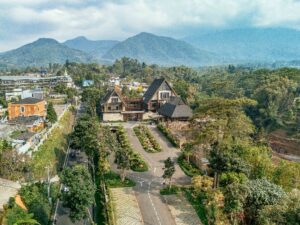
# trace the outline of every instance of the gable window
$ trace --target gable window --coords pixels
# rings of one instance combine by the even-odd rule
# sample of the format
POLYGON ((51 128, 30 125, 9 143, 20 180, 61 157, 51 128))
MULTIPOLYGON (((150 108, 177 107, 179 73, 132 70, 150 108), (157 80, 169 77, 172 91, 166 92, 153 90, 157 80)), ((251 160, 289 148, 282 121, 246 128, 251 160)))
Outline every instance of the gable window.
POLYGON ((118 102, 118 98, 116 97, 112 97, 111 100, 112 103, 117 103, 118 102))
POLYGON ((160 99, 166 99, 170 98, 170 93, 168 92, 160 92, 160 99))

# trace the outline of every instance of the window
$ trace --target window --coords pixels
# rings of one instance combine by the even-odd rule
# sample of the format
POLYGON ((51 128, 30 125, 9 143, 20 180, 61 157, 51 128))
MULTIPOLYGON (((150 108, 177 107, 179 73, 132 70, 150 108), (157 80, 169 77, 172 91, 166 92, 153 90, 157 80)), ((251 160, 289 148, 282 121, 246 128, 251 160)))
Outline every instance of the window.
POLYGON ((168 99, 170 97, 170 93, 168 92, 160 92, 160 99, 168 99))
POLYGON ((116 97, 112 97, 111 100, 112 103, 117 103, 118 102, 118 98, 116 97))
POLYGON ((23 113, 25 112, 25 107, 23 106, 20 107, 20 112, 23 113))

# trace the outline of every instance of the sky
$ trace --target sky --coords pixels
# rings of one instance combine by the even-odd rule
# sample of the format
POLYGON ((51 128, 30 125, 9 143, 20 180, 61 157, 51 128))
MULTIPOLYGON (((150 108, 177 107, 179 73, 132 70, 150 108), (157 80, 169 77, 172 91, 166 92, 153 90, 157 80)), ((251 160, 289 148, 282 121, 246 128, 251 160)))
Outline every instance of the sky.
POLYGON ((255 27, 279 27, 300 29, 300 0, 0 0, 0 52, 13 49, 42 37, 53 38, 62 41, 80 36, 85 36, 90 39, 95 40, 111 39, 122 40, 141 32, 147 32, 179 38, 200 33, 209 30, 216 30, 255 27))

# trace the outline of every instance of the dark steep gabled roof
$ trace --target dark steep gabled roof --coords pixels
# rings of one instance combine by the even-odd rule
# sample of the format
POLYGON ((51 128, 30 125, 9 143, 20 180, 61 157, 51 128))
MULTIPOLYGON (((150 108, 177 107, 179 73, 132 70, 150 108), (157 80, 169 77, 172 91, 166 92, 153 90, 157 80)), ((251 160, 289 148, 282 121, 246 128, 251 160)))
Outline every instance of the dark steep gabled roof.
POLYGON ((119 88, 115 86, 114 88, 109 89, 104 97, 101 102, 101 104, 106 103, 112 95, 114 93, 116 93, 122 102, 124 103, 124 100, 121 92, 119 88))
POLYGON ((161 106, 158 110, 158 113, 161 115, 171 118, 188 118, 192 117, 193 114, 191 108, 183 102, 181 98, 179 97, 171 97, 170 101, 161 106))
POLYGON ((151 84, 150 86, 145 93, 143 97, 144 98, 143 102, 147 104, 151 99, 156 92, 165 80, 164 78, 158 78, 160 79, 155 79, 151 84))
POLYGON ((30 97, 28 98, 21 99, 20 101, 19 101, 13 104, 34 104, 44 101, 43 99, 39 99, 30 97))

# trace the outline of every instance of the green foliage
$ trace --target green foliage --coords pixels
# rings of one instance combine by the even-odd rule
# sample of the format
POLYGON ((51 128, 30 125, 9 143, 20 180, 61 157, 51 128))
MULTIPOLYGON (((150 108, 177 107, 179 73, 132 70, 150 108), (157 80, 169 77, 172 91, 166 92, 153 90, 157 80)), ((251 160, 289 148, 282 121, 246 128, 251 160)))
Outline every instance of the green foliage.
POLYGON ((148 167, 146 163, 138 153, 134 151, 129 143, 129 141, 125 131, 123 127, 121 126, 120 125, 117 129, 117 138, 119 145, 119 146, 117 149, 118 152, 120 148, 122 151, 126 152, 129 158, 130 162, 130 167, 133 171, 140 172, 144 172, 148 170, 148 167))
POLYGON ((102 89, 97 88, 93 87, 88 87, 90 88, 85 88, 82 93, 82 101, 86 103, 87 113, 88 113, 92 116, 96 116, 96 108, 100 102, 101 96, 102 98, 104 94, 104 90, 102 89))
POLYGON ((104 174, 104 178, 106 183, 109 188, 127 187, 131 187, 135 186, 135 182, 127 178, 123 181, 121 179, 120 175, 117 174, 111 171, 109 172, 104 174))
POLYGON ((161 149, 158 143, 150 132, 148 128, 146 126, 140 125, 133 128, 133 129, 135 133, 143 147, 145 151, 151 153, 160 152, 161 150, 161 149))
POLYGON ((55 203, 58 196, 58 192, 59 190, 58 186, 54 185, 51 185, 50 192, 51 204, 49 202, 47 190, 48 186, 44 183, 36 183, 30 185, 22 186, 21 190, 19 192, 22 198, 28 209, 29 213, 31 213, 35 216, 32 217, 37 220, 41 225, 47 225, 51 219, 51 215, 52 209, 55 206, 51 203, 55 203))
POLYGON ((33 218, 33 214, 30 214, 23 210, 23 209, 16 205, 13 206, 13 207, 9 209, 6 215, 6 224, 9 225, 39 225, 39 223, 35 220, 33 218))
POLYGON ((247 219, 250 222, 255 223, 260 209, 267 205, 273 205, 279 202, 281 198, 285 198, 286 194, 282 189, 282 188, 270 182, 265 179, 256 179, 258 180, 253 180, 249 182, 249 194, 246 201, 247 219))
POLYGON ((54 123, 57 121, 57 115, 53 106, 53 104, 54 103, 50 102, 48 104, 47 110, 47 114, 46 118, 49 122, 54 123))
POLYGON ((204 195, 197 195, 197 196, 193 193, 192 189, 184 189, 184 192, 187 199, 191 204, 195 210, 202 223, 205 225, 208 225, 207 213, 206 212, 204 203, 205 199, 203 196, 204 195))
POLYGON ((177 194, 180 190, 180 188, 174 185, 171 185, 171 187, 166 187, 160 190, 160 194, 163 195, 172 195, 177 194))
POLYGON ((63 191, 62 196, 62 200, 64 205, 70 209, 70 217, 73 222, 80 220, 89 216, 87 211, 89 206, 93 203, 95 190, 91 177, 87 169, 83 166, 76 166, 70 169, 66 168, 60 176, 62 184, 67 188, 63 191))
POLYGON ((169 156, 164 162, 164 172, 162 176, 165 180, 169 180, 169 188, 171 188, 171 181, 173 174, 174 176, 175 170, 175 164, 169 156))
POLYGON ((177 161, 180 167, 186 175, 191 177, 195 176, 200 175, 202 174, 199 168, 196 167, 192 162, 188 162, 185 158, 185 155, 183 154, 179 156, 177 161))
POLYGON ((279 202, 273 205, 268 205, 263 208, 259 213, 259 223, 263 225, 275 224, 284 225, 294 225, 299 224, 300 218, 300 193, 298 189, 294 189, 293 191, 289 193, 286 197, 282 198, 279 202))
POLYGON ((33 177, 36 179, 40 178, 44 178, 46 174, 45 168, 50 165, 50 170, 51 174, 56 174, 61 168, 64 161, 64 156, 66 151, 68 147, 68 143, 67 136, 71 133, 73 124, 74 115, 68 110, 59 121, 59 126, 52 130, 51 134, 49 135, 47 140, 39 147, 39 150, 33 153, 31 162, 30 163, 33 177))
POLYGON ((157 126, 158 130, 165 135, 165 136, 171 143, 174 147, 179 147, 179 142, 171 133, 162 123, 159 123, 157 126))
POLYGON ((18 180, 22 179, 29 170, 29 166, 30 160, 28 155, 24 154, 19 154, 19 153, 16 149, 12 148, 11 144, 9 143, 5 140, 0 140, 0 176, 7 179, 14 180, 18 180))

